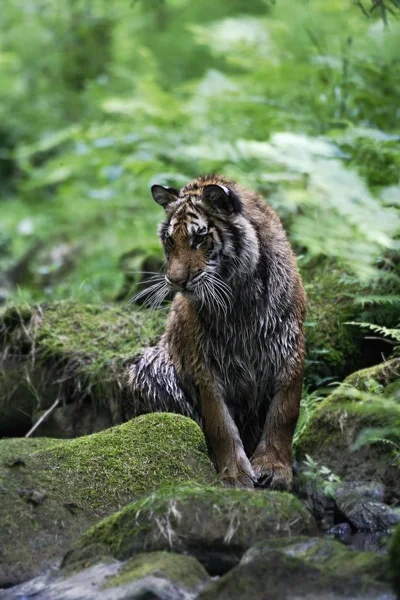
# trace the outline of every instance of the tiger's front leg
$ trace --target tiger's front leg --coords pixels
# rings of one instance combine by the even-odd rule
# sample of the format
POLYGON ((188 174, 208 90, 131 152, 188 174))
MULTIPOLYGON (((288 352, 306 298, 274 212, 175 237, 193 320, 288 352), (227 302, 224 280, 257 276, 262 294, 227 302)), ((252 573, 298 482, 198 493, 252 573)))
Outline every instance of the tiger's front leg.
POLYGON ((251 463, 259 483, 272 489, 281 490, 291 490, 293 478, 292 457, 292 441, 299 413, 303 377, 301 373, 292 378, 289 382, 280 384, 273 398, 268 411, 262 436, 252 458, 251 463))
POLYGON ((255 479, 254 471, 244 449, 242 441, 237 427, 224 401, 212 386, 206 385, 200 387, 200 396, 204 434, 210 447, 220 478, 226 485, 243 488, 253 488, 255 479))

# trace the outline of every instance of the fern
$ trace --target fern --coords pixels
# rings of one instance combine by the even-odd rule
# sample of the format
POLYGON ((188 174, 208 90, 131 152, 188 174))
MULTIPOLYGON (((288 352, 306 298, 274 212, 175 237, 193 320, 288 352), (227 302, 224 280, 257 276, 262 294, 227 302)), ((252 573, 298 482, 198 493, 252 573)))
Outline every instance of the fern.
POLYGON ((369 329, 375 333, 382 335, 383 337, 387 337, 392 338, 396 342, 400 343, 400 328, 388 328, 370 323, 362 322, 347 322, 344 324, 350 325, 354 325, 365 329, 369 329))
POLYGON ((399 439, 399 428, 394 426, 390 427, 386 427, 366 428, 360 432, 358 437, 352 446, 354 450, 357 450, 368 444, 381 443, 389 445, 397 451, 400 449, 400 445, 390 438, 399 439))
POLYGON ((367 304, 384 305, 395 305, 400 304, 400 295, 370 295, 368 296, 360 296, 355 299, 355 302, 362 305, 363 307, 367 304))

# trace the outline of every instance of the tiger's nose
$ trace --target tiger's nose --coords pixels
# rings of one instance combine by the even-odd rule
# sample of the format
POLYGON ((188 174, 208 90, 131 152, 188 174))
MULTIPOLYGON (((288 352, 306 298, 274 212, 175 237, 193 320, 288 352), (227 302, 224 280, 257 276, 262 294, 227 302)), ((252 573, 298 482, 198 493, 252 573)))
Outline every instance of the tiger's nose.
POLYGON ((189 274, 174 274, 172 277, 171 275, 167 276, 167 281, 171 286, 176 287, 183 289, 185 288, 189 278, 189 274))

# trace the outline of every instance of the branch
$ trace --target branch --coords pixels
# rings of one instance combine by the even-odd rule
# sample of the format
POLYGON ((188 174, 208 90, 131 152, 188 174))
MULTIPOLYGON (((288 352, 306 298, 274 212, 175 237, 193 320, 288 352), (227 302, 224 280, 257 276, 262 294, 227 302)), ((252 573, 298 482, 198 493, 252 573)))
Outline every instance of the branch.
POLYGON ((386 28, 388 25, 388 13, 396 17, 395 9, 400 9, 400 0, 371 0, 369 9, 366 8, 364 0, 355 0, 354 4, 360 8, 365 17, 369 18, 369 17, 376 9, 380 9, 381 16, 386 28), (394 10, 389 4, 393 5, 395 8, 394 10))
POLYGON ((355 3, 355 5, 359 7, 363 13, 366 18, 369 18, 369 14, 362 3, 361 0, 357 0, 355 3))
POLYGON ((25 436, 25 438, 29 438, 39 426, 51 413, 56 408, 60 401, 60 398, 57 398, 55 402, 53 404, 39 419, 34 425, 28 432, 25 436))

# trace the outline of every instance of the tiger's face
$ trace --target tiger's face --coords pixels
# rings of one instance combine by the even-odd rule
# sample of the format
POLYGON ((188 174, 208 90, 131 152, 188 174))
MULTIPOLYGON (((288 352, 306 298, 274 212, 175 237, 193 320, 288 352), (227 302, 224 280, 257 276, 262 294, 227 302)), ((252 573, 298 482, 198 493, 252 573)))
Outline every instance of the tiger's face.
POLYGON ((225 311, 230 305, 232 298, 232 280, 243 268, 247 270, 256 259, 254 255, 258 242, 254 231, 242 214, 241 202, 237 195, 225 185, 213 184, 202 185, 198 180, 180 190, 156 185, 152 187, 152 194, 155 201, 164 207, 167 219, 159 226, 159 233, 167 261, 167 272, 165 276, 165 283, 169 291, 180 292, 209 306, 215 305, 225 311))

